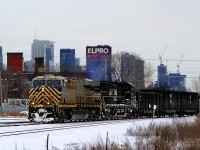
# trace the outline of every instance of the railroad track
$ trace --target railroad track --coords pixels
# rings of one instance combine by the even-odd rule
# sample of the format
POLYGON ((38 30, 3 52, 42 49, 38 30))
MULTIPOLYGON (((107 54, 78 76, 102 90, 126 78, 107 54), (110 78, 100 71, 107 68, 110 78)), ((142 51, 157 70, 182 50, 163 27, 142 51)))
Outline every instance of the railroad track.
POLYGON ((25 121, 23 122, 1 122, 0 124, 0 128, 3 127, 8 127, 17 126, 21 126, 34 125, 39 124, 37 123, 33 123, 29 121, 25 121))
MULTIPOLYGON (((152 120, 152 118, 145 118, 141 118, 141 119, 117 120, 103 120, 99 121, 83 122, 74 122, 56 123, 49 124, 35 123, 24 123, 18 126, 35 125, 61 125, 59 126, 53 127, 53 126, 36 129, 27 129, 19 130, 3 132, 0 132, 0 138, 3 137, 14 136, 19 135, 32 134, 36 133, 47 132, 63 130, 75 129, 78 128, 89 127, 103 125, 108 125, 124 123, 129 122, 133 122, 143 120, 152 120)), ((154 119, 159 119, 157 118, 153 118, 154 119)), ((19 124, 22 122, 18 122, 19 124)), ((11 125, 14 126, 16 125, 11 125)), ((6 127, 8 127, 7 125, 6 127)))
MULTIPOLYGON (((38 122, 40 123, 35 122, 25 121, 13 121, 11 122, 0 122, 0 128, 3 127, 8 127, 17 126, 21 126, 36 125, 40 125, 45 123, 42 123, 38 122)), ((69 123, 67 124, 74 123, 80 123, 81 121, 76 122, 72 121, 74 122, 66 121, 68 122, 60 123, 46 123, 49 124, 60 124, 69 123)), ((91 121, 89 122, 99 122, 114 121, 118 121, 116 120, 120 121, 120 118, 119 120, 117 119, 115 120, 105 120, 91 121)), ((149 118, 141 118, 137 119, 130 119, 126 121, 133 120, 138 120, 143 119, 141 120, 147 119, 151 119, 149 118)), ((121 121, 125 121, 127 120, 121 119, 121 121)), ((152 118, 155 119, 157 118, 152 118)))
POLYGON ((48 127, 37 129, 18 130, 14 131, 0 132, 0 138, 3 137, 13 136, 20 135, 31 134, 45 132, 57 131, 62 130, 66 130, 79 128, 88 127, 103 125, 119 124, 120 123, 133 122, 133 120, 112 120, 114 121, 108 120, 110 121, 103 121, 87 122, 82 123, 84 122, 79 123, 81 122, 73 123, 75 122, 71 123, 66 123, 68 124, 64 125, 57 127, 48 127))

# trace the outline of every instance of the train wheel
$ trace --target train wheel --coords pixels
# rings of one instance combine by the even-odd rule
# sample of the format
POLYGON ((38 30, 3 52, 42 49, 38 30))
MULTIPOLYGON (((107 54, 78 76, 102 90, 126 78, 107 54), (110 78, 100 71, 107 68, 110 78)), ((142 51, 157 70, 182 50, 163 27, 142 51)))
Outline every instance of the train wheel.
POLYGON ((35 116, 34 114, 31 118, 31 122, 34 122, 36 117, 35 116))

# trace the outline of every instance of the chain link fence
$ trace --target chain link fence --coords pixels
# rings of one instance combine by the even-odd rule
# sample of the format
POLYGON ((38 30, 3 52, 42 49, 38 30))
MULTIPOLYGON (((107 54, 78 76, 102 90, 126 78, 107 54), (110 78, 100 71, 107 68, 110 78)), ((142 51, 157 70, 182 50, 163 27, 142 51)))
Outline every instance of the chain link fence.
POLYGON ((2 114, 12 112, 20 112, 27 111, 27 109, 26 105, 28 101, 28 99, 7 99, 9 100, 5 103, 2 103, 2 108, 0 108, 0 111, 2 114))

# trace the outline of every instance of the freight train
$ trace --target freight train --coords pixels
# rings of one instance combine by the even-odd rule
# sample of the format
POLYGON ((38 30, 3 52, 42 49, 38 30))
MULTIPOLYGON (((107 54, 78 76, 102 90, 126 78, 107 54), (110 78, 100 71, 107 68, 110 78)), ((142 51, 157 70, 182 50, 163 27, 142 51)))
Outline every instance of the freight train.
POLYGON ((47 73, 46 75, 33 78, 32 83, 32 87, 29 92, 29 101, 28 103, 29 113, 28 117, 30 121, 39 122, 58 122, 84 120, 91 120, 114 119, 125 119, 141 117, 145 116, 150 118, 154 115, 158 117, 163 117, 167 115, 171 116, 176 115, 180 116, 189 115, 194 115, 199 113, 199 100, 198 93, 156 89, 144 89, 136 90, 131 83, 115 81, 116 82, 100 81, 96 81, 85 79, 70 78, 59 76, 55 76, 47 73))

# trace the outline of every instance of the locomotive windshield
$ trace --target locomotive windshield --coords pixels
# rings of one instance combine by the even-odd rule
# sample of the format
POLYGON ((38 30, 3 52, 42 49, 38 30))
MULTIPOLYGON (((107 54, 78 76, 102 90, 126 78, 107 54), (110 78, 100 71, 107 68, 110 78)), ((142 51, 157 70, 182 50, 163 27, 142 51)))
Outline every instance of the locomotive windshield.
POLYGON ((61 85, 61 81, 59 80, 47 80, 47 86, 56 86, 61 85))
POLYGON ((33 86, 38 86, 45 85, 45 80, 34 80, 33 82, 33 86))

